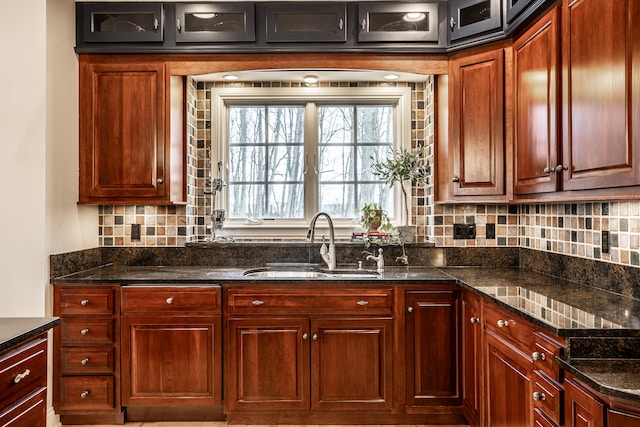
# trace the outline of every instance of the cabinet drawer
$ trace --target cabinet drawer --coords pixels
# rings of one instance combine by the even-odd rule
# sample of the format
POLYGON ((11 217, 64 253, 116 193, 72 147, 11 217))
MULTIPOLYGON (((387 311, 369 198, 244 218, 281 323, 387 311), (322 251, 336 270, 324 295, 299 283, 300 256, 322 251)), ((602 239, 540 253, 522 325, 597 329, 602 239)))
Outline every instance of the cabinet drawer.
POLYGON ((516 315, 492 304, 487 304, 485 311, 485 328, 493 331, 501 338, 510 340, 519 348, 528 351, 532 347, 531 343, 534 341, 533 334, 533 329, 531 325, 516 315))
POLYGON ((0 425, 4 427, 46 427, 46 388, 39 388, 39 389, 23 399, 10 406, 0 413, 0 425))
POLYGON ((114 344, 114 319, 86 318, 63 318, 61 321, 61 340, 63 345, 70 344, 114 344))
POLYGON ((559 425, 562 419, 561 414, 562 416, 563 392, 562 386, 548 379, 538 371, 534 371, 533 386, 533 407, 539 409, 551 420, 556 424, 559 425))
POLYGON ((63 347, 60 352, 61 356, 61 370, 63 374, 111 374, 114 372, 115 364, 114 349, 111 347, 100 347, 96 348, 86 347, 73 347, 67 348, 63 347))
POLYGON ((71 377, 62 377, 60 385, 60 400, 61 410, 109 410, 114 408, 114 376, 73 376, 71 377))
POLYGON ((305 313, 330 313, 334 314, 345 313, 391 314, 392 308, 392 291, 387 289, 373 290, 351 290, 347 291, 331 290, 320 292, 301 289, 299 290, 274 290, 258 291, 230 290, 228 294, 228 307, 230 315, 239 314, 254 314, 284 312, 288 314, 305 313))
POLYGON ((4 408, 16 399, 23 397, 39 387, 46 387, 47 351, 47 340, 43 338, 30 341, 2 355, 0 359, 0 408, 4 408))
POLYGON ((551 421, 537 408, 535 408, 534 411, 534 427, 557 427, 557 425, 551 421))
POLYGON ((221 292, 219 287, 165 287, 135 286, 122 287, 122 309, 124 313, 139 312, 154 312, 158 313, 179 312, 216 312, 221 310, 220 298, 221 292))
POLYGON ((59 308, 61 316, 81 315, 113 315, 115 306, 115 289, 111 288, 107 289, 67 288, 60 289, 59 300, 59 308))
POLYGON ((556 357, 561 356, 563 352, 563 348, 558 344, 552 342, 542 334, 534 332, 535 340, 532 356, 534 368, 543 372, 550 378, 557 381, 560 381, 560 372, 558 363, 556 361, 556 357))

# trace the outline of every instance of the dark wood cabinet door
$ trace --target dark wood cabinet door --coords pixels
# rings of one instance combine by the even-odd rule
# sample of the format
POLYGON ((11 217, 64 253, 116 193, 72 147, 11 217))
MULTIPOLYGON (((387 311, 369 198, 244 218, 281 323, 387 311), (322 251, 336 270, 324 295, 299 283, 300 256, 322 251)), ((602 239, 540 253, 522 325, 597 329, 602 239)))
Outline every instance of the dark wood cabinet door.
POLYGON ((466 418, 472 426, 478 426, 480 422, 481 400, 481 369, 482 361, 481 338, 482 329, 481 318, 481 300, 479 296, 470 292, 464 292, 462 302, 462 322, 461 326, 462 340, 461 362, 462 364, 462 379, 463 383, 462 394, 463 406, 466 418))
POLYGON ((531 363, 527 356, 508 343, 500 339, 491 331, 487 330, 485 334, 485 373, 486 427, 528 427, 533 425, 532 398, 531 400, 532 390, 530 379, 531 363))
POLYGON ((531 28, 516 40, 513 44, 515 89, 514 93, 515 99, 515 194, 523 194, 558 191, 560 182, 556 168, 559 164, 558 151, 559 81, 559 26, 557 20, 557 8, 553 8, 531 28))
POLYGON ((571 377, 567 376, 564 381, 565 397, 564 401, 565 413, 565 422, 568 427, 600 427, 604 426, 605 412, 605 405, 585 390, 571 377))
POLYGON ((392 403, 392 320, 387 318, 369 318, 365 319, 312 319, 312 409, 344 410, 390 409, 392 403))
POLYGON ((450 174, 453 196, 499 196, 505 194, 505 153, 503 116, 504 104, 504 50, 501 48, 472 54, 462 54, 451 61, 450 80, 450 150, 451 155, 450 174))
POLYGON ((252 411, 287 410, 308 410, 310 406, 310 327, 308 318, 261 318, 232 319, 228 321, 228 330, 226 356, 225 408, 228 413, 235 410, 252 411))
POLYGON ((405 348, 407 390, 407 405, 412 406, 435 405, 457 405, 461 403, 459 364, 460 334, 459 330, 460 294, 456 291, 410 291, 405 294, 406 305, 405 348))
POLYGON ((164 138, 165 110, 165 75, 163 63, 89 63, 81 57, 80 70, 80 186, 79 203, 108 203, 119 200, 133 202, 144 200, 160 200, 166 198, 165 160, 170 155, 166 151, 164 138))
POLYGON ((608 427, 640 427, 640 413, 635 413, 635 414, 609 409, 607 412, 607 422, 608 427))
POLYGON ((640 86, 632 78, 640 68, 640 31, 637 24, 640 20, 640 3, 635 0, 564 0, 562 13, 563 121, 563 163, 568 168, 563 174, 563 190, 606 188, 640 184, 640 133, 636 131, 640 126, 640 86))
POLYGON ((122 320, 122 406, 152 406, 175 405, 175 399, 179 399, 181 405, 220 405, 222 400, 221 318, 205 316, 189 317, 169 317, 125 316, 122 320))

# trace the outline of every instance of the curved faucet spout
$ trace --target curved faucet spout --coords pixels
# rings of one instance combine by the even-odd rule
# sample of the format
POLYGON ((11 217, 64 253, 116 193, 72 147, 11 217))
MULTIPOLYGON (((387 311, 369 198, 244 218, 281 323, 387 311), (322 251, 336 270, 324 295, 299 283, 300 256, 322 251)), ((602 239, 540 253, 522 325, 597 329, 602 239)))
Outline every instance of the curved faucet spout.
POLYGON ((322 216, 326 217, 329 225, 330 239, 329 248, 327 249, 323 235, 323 242, 320 251, 320 253, 323 259, 327 264, 329 270, 334 270, 336 267, 336 260, 335 237, 333 221, 328 213, 324 212, 318 212, 312 217, 307 233, 306 240, 313 243, 315 234, 315 228, 318 217, 322 216))

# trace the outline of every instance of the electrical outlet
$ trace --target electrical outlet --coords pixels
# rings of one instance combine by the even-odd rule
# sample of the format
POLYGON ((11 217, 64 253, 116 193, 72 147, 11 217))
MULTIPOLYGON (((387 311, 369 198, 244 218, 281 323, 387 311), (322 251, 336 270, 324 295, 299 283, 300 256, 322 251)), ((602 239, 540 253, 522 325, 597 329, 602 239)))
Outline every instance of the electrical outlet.
POLYGON ((604 253, 609 253, 610 251, 610 238, 609 231, 602 230, 601 243, 601 252, 604 253))
POLYGON ((140 241, 141 239, 141 228, 140 224, 131 224, 131 240, 140 241))
POLYGON ((475 231, 475 224, 454 224, 454 239, 475 239, 476 236, 475 231))
POLYGON ((487 223, 486 226, 486 239, 495 239, 496 237, 495 232, 496 234, 495 223, 487 223))

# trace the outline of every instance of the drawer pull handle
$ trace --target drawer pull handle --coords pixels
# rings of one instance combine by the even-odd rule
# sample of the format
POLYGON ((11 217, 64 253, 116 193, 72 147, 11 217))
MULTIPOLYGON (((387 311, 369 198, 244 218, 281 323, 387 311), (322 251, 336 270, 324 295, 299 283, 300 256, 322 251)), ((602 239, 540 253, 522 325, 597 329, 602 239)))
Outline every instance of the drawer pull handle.
POLYGON ((509 325, 508 321, 504 320, 500 319, 502 320, 498 320, 497 323, 498 327, 502 328, 503 327, 507 327, 509 325))
POLYGON ((546 399, 546 397, 544 393, 536 392, 535 391, 532 395, 534 401, 542 401, 546 399))
POLYGON ((255 306, 259 306, 264 304, 265 303, 261 300, 255 300, 251 303, 255 306))
POLYGON ((19 374, 18 373, 14 379, 14 383, 18 383, 23 379, 27 377, 30 373, 30 369, 26 369, 23 373, 19 374))
POLYGON ((543 361, 547 358, 546 357, 544 353, 537 352, 533 352, 532 355, 532 359, 535 361, 543 361))
POLYGON ((88 397, 89 396, 89 392, 90 391, 86 390, 84 391, 80 394, 80 396, 83 400, 84 399, 88 397))
POLYGON ((89 333, 89 329, 87 328, 83 329, 79 332, 83 335, 87 335, 89 333))
POLYGON ((89 304, 89 300, 87 299, 85 299, 81 301, 81 305, 83 306, 87 306, 89 304))
POLYGON ((89 362, 89 358, 84 358, 81 362, 82 365, 87 365, 89 362))
POLYGON ((365 306, 368 305, 368 301, 364 300, 361 300, 357 302, 357 305, 361 306, 365 306))
POLYGON ((479 322, 480 320, 479 318, 475 317, 471 317, 470 319, 470 323, 474 324, 479 322))
POLYGON ((174 300, 174 298, 172 297, 170 297, 166 299, 166 303, 168 304, 172 304, 174 300))

